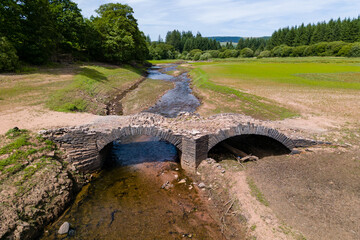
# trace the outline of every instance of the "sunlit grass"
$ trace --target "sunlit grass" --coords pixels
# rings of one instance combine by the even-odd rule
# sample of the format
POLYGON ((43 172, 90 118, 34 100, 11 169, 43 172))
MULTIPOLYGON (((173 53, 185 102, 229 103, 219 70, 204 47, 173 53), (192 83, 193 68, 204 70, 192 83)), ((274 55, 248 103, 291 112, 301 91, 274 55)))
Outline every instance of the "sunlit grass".
MULTIPOLYGON (((236 96, 237 100, 241 102, 232 105, 238 109, 232 112, 237 112, 240 110, 245 114, 258 118, 263 119, 272 119, 270 120, 282 119, 292 117, 298 115, 293 111, 289 110, 273 101, 251 94, 246 93, 227 86, 217 84, 209 80, 209 76, 205 70, 198 68, 194 68, 190 74, 193 80, 193 85, 198 89, 205 89, 209 90, 214 91, 213 98, 222 98, 224 102, 224 106, 228 100, 225 96, 236 96), (224 97, 215 93, 219 93, 225 95, 224 97)), ((220 108, 225 109, 221 105, 220 108)), ((233 111, 229 108, 229 112, 233 111)), ((216 108, 214 113, 217 113, 216 108)))
POLYGON ((250 82, 256 80, 258 84, 265 83, 270 81, 275 83, 286 84, 293 84, 302 86, 330 88, 355 89, 360 89, 360 61, 351 59, 316 58, 309 58, 300 59, 293 58, 289 59, 259 59, 230 61, 224 62, 198 63, 193 64, 204 70, 208 74, 211 81, 219 83, 224 79, 236 79, 240 88, 242 82, 250 82))
POLYGON ((128 66, 113 68, 98 66, 82 66, 80 73, 74 76, 73 82, 64 88, 57 91, 54 95, 49 98, 47 105, 50 109, 58 111, 68 112, 79 111, 77 112, 91 111, 95 111, 95 113, 101 113, 98 104, 105 104, 115 95, 123 91, 141 77, 141 71, 132 67, 128 66))

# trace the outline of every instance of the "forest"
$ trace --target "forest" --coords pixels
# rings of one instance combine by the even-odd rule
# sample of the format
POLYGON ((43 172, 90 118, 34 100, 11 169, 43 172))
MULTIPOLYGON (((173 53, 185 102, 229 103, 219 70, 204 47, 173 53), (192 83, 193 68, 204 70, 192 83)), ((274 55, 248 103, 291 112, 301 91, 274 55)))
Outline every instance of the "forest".
POLYGON ((136 20, 133 15, 133 10, 130 6, 117 3, 102 4, 96 11, 97 15, 88 19, 83 16, 76 3, 70 0, 2 0, 0 4, 0 71, 15 71, 25 64, 31 64, 42 65, 50 62, 83 61, 97 61, 115 63, 143 62, 147 60, 168 59, 201 60, 207 60, 211 58, 258 57, 293 57, 316 56, 329 56, 360 57, 360 17, 333 20, 312 24, 281 28, 273 33, 271 37, 253 38, 240 38, 236 46, 232 45, 232 39, 222 46, 216 37, 203 37, 199 31, 196 35, 189 31, 172 30, 168 32, 164 40, 159 36, 158 41, 152 41, 149 36, 140 31, 136 20))
POLYGON ((137 22, 133 15, 133 10, 130 6, 117 3, 111 3, 102 5, 96 10, 97 16, 87 19, 82 16, 81 11, 76 4, 70 0, 2 0, 0 4, 0 71, 12 71, 19 68, 20 63, 35 64, 39 65, 51 62, 72 61, 87 61, 91 60, 118 63, 134 61, 144 61, 148 56, 148 50, 144 34, 139 30, 137 22))
MULTIPOLYGON (((348 18, 341 20, 340 18, 336 20, 331 19, 329 22, 320 22, 316 24, 312 24, 281 28, 273 33, 271 37, 249 38, 240 38, 236 46, 233 45, 231 41, 216 49, 202 46, 200 47, 194 46, 191 50, 187 49, 176 49, 180 52, 174 52, 174 45, 172 41, 166 41, 168 48, 173 53, 166 58, 177 58, 189 60, 206 60, 210 58, 247 57, 295 57, 318 56, 331 56, 354 57, 360 57, 360 17, 352 19, 348 18)), ((160 59, 159 56, 150 55, 150 59, 160 59)), ((168 32, 167 37, 171 35, 170 39, 172 39, 173 33, 178 30, 172 32, 168 32)), ((217 38, 209 38, 212 39, 219 39, 217 38)))

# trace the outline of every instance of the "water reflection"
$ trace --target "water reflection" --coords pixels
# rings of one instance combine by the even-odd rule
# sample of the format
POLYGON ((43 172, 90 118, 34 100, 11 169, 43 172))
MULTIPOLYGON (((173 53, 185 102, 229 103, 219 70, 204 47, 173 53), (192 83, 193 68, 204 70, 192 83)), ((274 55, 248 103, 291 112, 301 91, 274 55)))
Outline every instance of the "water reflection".
POLYGON ((177 151, 176 147, 169 143, 164 141, 160 141, 160 139, 156 137, 148 136, 136 136, 134 137, 129 137, 125 138, 113 143, 112 155, 113 163, 119 166, 125 166, 138 164, 146 162, 153 162, 176 161, 177 159, 177 151))

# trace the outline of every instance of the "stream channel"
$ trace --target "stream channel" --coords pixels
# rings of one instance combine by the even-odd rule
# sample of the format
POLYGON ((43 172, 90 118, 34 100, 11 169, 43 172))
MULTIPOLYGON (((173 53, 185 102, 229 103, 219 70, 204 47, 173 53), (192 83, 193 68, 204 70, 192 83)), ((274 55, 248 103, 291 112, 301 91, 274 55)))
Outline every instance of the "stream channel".
MULTIPOLYGON (((209 213, 209 209, 204 198, 193 185, 192 180, 187 177, 180 167, 178 150, 171 144, 150 136, 138 136, 119 140, 113 143, 111 157, 97 179, 85 186, 77 196, 74 202, 55 223, 47 227, 41 239, 127 239, 223 239, 219 226, 212 218, 209 213), (70 222, 71 228, 67 235, 58 235, 57 231, 64 221, 70 222)), ((170 90, 153 106, 149 108, 146 112, 158 113, 166 117, 175 117, 181 112, 194 112, 201 102, 191 93, 190 80, 185 73, 175 77, 162 73, 176 69, 177 65, 168 65, 164 68, 154 67, 149 70, 148 78, 175 82, 175 88, 170 90)))

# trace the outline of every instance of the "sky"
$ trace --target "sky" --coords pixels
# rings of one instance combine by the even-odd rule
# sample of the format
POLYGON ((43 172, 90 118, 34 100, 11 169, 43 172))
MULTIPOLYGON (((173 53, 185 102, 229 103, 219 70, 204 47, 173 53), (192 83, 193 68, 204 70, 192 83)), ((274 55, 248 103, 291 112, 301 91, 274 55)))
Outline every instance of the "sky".
POLYGON ((119 1, 105 0, 74 0, 82 10, 82 14, 86 17, 97 14, 93 11, 103 4, 113 2, 117 2, 130 5, 134 11, 134 15, 138 22, 140 30, 151 37, 152 40, 158 40, 158 36, 165 38, 167 31, 177 29, 181 31, 191 30, 195 35, 198 31, 204 36, 232 36, 253 37, 270 36, 276 30, 283 27, 299 25, 302 23, 316 23, 320 21, 327 21, 331 19, 344 18, 348 17, 353 18, 358 17, 360 6, 360 0, 247 0, 123 0, 119 1))

